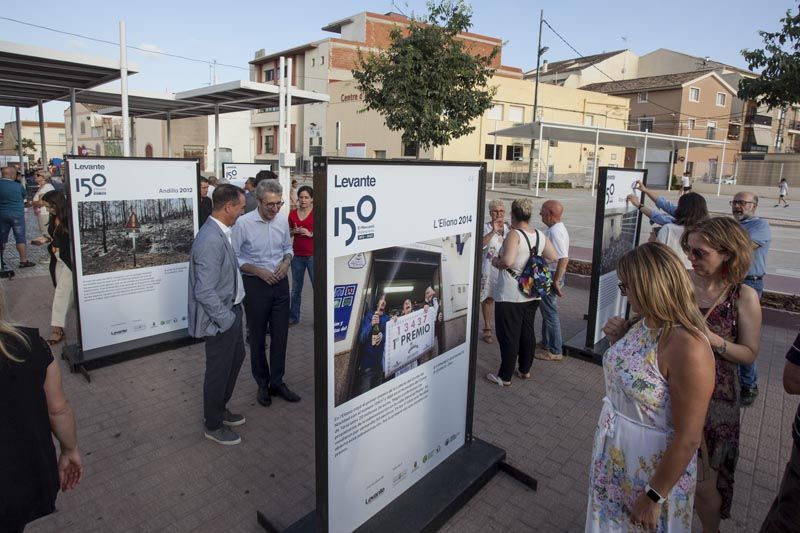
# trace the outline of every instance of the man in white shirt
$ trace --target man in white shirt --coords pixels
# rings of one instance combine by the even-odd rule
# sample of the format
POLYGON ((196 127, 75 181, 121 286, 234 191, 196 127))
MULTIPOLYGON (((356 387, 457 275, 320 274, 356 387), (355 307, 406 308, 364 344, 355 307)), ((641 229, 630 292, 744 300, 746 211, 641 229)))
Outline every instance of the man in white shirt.
POLYGON ((243 276, 246 293, 244 301, 249 337, 251 368, 258 387, 257 402, 264 407, 271 405, 271 396, 278 395, 290 402, 299 402, 301 398, 289 389, 283 381, 288 334, 290 307, 289 285, 287 276, 293 255, 293 251, 287 215, 281 212, 283 191, 278 180, 262 180, 256 188, 255 194, 258 204, 256 209, 240 217, 233 230, 233 244, 243 276), (271 340, 269 364, 266 359, 266 338, 267 327, 270 332, 271 340))
POLYGON ((563 359, 563 344, 559 316, 557 306, 557 297, 563 297, 562 287, 568 263, 569 243, 569 236, 565 226, 561 221, 563 213, 563 205, 555 200, 548 200, 542 204, 540 214, 542 221, 547 227, 543 232, 556 249, 558 261, 549 265, 553 281, 551 293, 542 297, 539 308, 542 314, 542 347, 535 352, 535 358, 554 361, 563 359))
POLYGON ((692 181, 690 172, 685 172, 681 178, 681 189, 680 196, 692 190, 692 181))

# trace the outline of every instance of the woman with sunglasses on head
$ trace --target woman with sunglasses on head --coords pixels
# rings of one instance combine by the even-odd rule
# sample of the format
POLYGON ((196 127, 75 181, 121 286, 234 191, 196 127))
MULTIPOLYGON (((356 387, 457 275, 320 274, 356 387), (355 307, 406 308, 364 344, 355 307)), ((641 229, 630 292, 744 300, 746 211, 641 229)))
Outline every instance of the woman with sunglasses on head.
POLYGON ((697 308, 688 274, 677 255, 664 244, 651 242, 629 251, 618 262, 619 287, 640 319, 606 351, 603 357, 606 394, 595 434, 590 473, 590 490, 585 528, 587 532, 642 530, 665 532, 691 531, 696 472, 696 453, 702 439, 702 430, 714 383, 714 363, 703 319, 697 308))
POLYGON ((736 220, 726 217, 714 217, 686 230, 681 241, 693 268, 690 274, 697 304, 705 317, 715 361, 715 386, 704 429, 704 437, 699 460, 696 507, 704 532, 717 532, 721 520, 730 517, 735 472, 739 448, 740 399, 739 364, 751 364, 760 350, 761 309, 756 291, 742 282, 750 266, 754 244, 746 232, 736 220))

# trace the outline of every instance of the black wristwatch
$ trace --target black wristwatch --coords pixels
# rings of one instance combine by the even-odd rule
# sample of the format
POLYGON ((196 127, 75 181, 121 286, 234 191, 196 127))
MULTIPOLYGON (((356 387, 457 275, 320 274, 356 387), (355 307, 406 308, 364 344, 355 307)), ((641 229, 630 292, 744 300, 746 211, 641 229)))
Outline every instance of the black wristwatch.
POLYGON ((645 487, 645 492, 648 497, 654 502, 658 504, 661 504, 666 501, 666 498, 662 496, 654 489, 648 483, 645 487))

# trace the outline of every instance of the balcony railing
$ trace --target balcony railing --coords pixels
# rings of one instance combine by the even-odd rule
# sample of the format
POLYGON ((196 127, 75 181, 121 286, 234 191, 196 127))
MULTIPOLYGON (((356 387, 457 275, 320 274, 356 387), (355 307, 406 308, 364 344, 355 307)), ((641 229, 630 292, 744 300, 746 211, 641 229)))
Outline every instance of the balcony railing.
POLYGON ((772 117, 767 115, 753 115, 747 118, 747 124, 751 125, 772 126, 772 117))
POLYGON ((742 152, 752 152, 767 153, 769 147, 764 145, 759 145, 752 143, 747 143, 742 145, 742 152))
POLYGON ((800 131, 800 121, 787 121, 787 129, 792 130, 800 131))

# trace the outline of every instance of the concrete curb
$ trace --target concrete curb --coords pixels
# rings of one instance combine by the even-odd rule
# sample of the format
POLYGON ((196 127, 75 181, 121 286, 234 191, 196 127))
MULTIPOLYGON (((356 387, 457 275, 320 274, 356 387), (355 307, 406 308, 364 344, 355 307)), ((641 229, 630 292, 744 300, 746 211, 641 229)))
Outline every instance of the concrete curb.
MULTIPOLYGON (((785 309, 780 309, 762 306, 762 324, 767 325, 785 328, 796 329, 800 329, 800 313, 793 312, 785 309)), ((566 272, 566 284, 571 287, 589 290, 591 283, 591 277, 589 276, 566 272)))

